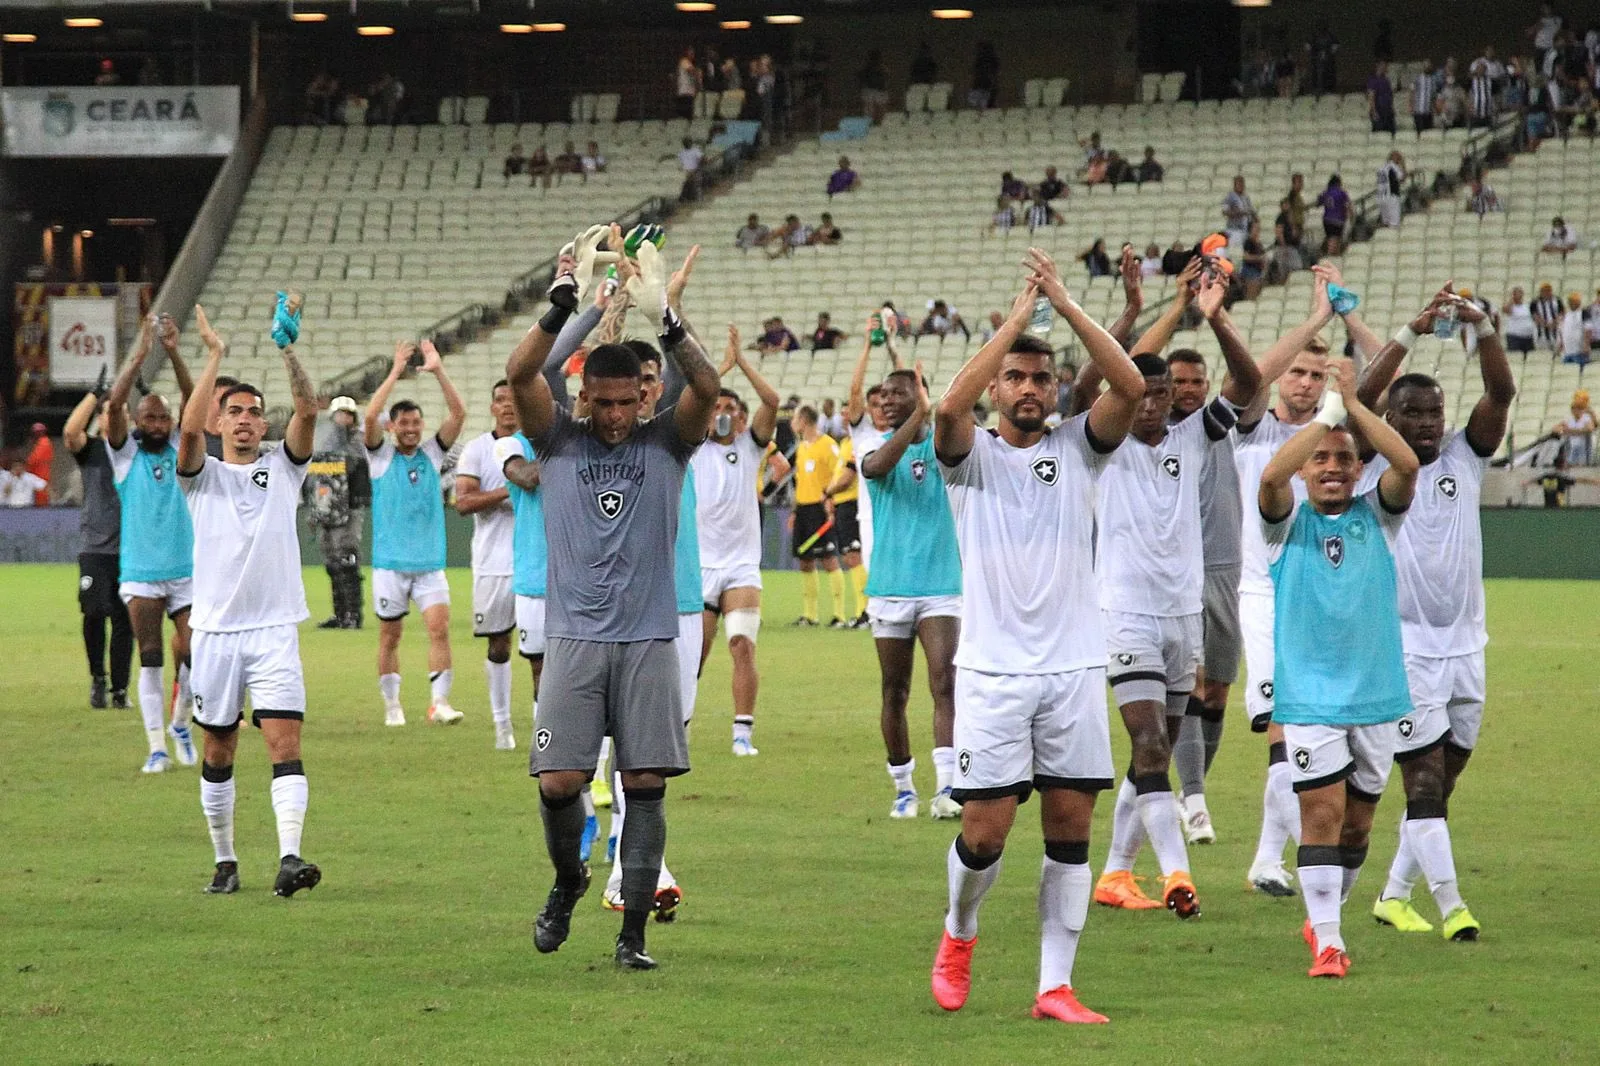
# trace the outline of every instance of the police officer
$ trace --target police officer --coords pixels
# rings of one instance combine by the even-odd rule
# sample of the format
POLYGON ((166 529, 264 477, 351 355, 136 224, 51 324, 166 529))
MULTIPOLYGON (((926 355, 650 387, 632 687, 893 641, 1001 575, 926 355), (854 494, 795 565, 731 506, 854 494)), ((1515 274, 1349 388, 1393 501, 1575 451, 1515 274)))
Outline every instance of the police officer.
POLYGON ((362 586, 360 559, 365 513, 371 502, 371 487, 358 421, 358 408, 353 398, 339 395, 330 404, 331 421, 316 453, 312 456, 305 485, 305 501, 308 523, 318 531, 320 547, 332 587, 333 615, 318 627, 326 629, 356 629, 362 626, 362 586))

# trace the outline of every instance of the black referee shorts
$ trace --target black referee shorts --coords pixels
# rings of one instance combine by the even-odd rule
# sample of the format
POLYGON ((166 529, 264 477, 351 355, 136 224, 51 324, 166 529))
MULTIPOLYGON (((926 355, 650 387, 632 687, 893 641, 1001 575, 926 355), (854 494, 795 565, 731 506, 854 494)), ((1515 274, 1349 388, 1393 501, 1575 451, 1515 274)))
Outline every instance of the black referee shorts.
POLYGON ((858 501, 852 500, 835 503, 835 528, 832 534, 841 553, 859 552, 862 546, 860 535, 858 512, 858 501))
POLYGON ((812 539, 827 522, 828 518, 824 504, 819 503, 799 504, 795 507, 793 531, 793 555, 799 559, 816 559, 832 557, 837 554, 837 526, 816 538, 809 548, 802 550, 802 546, 812 539))

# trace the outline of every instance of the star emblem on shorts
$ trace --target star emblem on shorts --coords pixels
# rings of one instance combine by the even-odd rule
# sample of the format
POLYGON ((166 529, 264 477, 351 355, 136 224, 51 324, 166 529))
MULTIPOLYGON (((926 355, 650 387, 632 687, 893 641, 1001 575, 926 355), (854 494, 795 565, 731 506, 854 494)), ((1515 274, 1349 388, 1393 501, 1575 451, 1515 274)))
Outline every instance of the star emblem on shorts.
POLYGON ((1403 717, 1397 721, 1397 727, 1401 737, 1408 740, 1413 736, 1415 728, 1413 720, 1409 717, 1403 717))
POLYGON ((1308 749, 1301 747, 1297 747, 1293 753, 1293 759, 1297 768, 1303 772, 1309 769, 1311 761, 1311 754, 1308 749))
POLYGON ((1456 499, 1458 492, 1458 481, 1453 475, 1441 475, 1436 482, 1436 486, 1441 494, 1451 500, 1456 499))
POLYGON ((542 751, 546 750, 552 739, 550 730, 542 728, 536 731, 535 740, 537 750, 542 751))
POLYGON ((1133 664, 1135 657, 1132 653, 1120 652, 1115 654, 1114 658, 1118 664, 1125 667, 1133 664))
POLYGON ((1260 681, 1258 685, 1258 690, 1263 698, 1270 701, 1274 698, 1274 682, 1270 679, 1260 681))
POLYGON ((1036 459, 1031 465, 1031 469, 1036 478, 1045 485, 1052 486, 1057 482, 1059 471, 1059 463, 1057 458, 1052 456, 1046 456, 1036 459))
POLYGON ((963 750, 959 753, 958 762, 959 772, 964 777, 968 775, 970 771, 972 760, 970 751, 963 750))

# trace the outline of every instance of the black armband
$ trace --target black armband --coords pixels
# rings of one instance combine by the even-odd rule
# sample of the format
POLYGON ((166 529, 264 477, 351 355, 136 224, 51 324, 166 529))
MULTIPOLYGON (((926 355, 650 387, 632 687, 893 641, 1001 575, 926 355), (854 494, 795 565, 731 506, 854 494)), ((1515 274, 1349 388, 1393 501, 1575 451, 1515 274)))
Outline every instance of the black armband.
POLYGON ((552 303, 552 305, 540 319, 538 323, 539 327, 551 336, 557 336, 572 313, 572 307, 565 307, 558 303, 552 303))

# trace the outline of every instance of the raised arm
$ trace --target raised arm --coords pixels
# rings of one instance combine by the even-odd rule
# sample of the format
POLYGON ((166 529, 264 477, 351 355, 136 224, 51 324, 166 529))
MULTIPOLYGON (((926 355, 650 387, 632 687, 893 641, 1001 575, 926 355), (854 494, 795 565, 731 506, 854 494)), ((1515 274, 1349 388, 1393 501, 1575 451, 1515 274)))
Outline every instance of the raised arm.
MULTIPOLYGON (((686 384, 673 411, 680 438, 686 443, 697 444, 705 438, 720 389, 720 379, 699 341, 669 296, 665 265, 653 243, 640 244, 637 255, 639 274, 629 281, 629 293, 649 319, 658 324, 660 344, 663 354, 683 377, 686 384)), ((673 278, 674 295, 679 301, 698 250, 696 245, 690 252, 683 267, 673 278)))
POLYGON ((916 404, 910 417, 882 444, 864 457, 858 456, 856 460, 858 470, 861 476, 869 480, 877 480, 887 475, 898 463, 909 447, 919 439, 926 422, 931 403, 925 382, 923 364, 919 361, 916 365, 916 404))
POLYGON ((1378 487, 1381 502, 1392 514, 1408 510, 1413 499, 1420 463, 1418 457, 1394 428, 1359 400, 1354 365, 1342 360, 1338 370, 1338 385, 1348 411, 1351 428, 1389 462, 1389 466, 1380 477, 1378 487))
POLYGON ((157 335, 171 365, 175 380, 179 388, 182 405, 186 406, 189 397, 194 389, 194 382, 187 366, 179 352, 179 331, 175 320, 171 314, 163 313, 158 318, 156 328, 157 335))
POLYGON ((1457 300, 1457 316, 1460 321, 1470 324, 1479 334, 1478 353, 1484 393, 1474 407, 1465 429, 1468 443, 1479 456, 1489 457, 1498 449, 1506 431, 1510 407, 1516 395, 1516 383, 1500 335, 1482 308, 1467 300, 1457 300))
POLYGON ((1125 296, 1125 306, 1118 318, 1108 327, 1108 331, 1125 349, 1128 345, 1132 331, 1143 308, 1142 275, 1139 260, 1131 248, 1124 248, 1119 268, 1125 296))
MULTIPOLYGON (((881 320, 881 313, 875 313, 869 320, 862 339, 862 348, 854 367, 848 396, 843 412, 847 425, 855 425, 865 414, 866 409, 865 394, 865 381, 868 371, 873 349, 871 338, 874 317, 881 320)), ((885 329, 885 334, 887 339, 887 327, 879 327, 885 329)))
POLYGON ((433 374, 440 388, 447 406, 447 414, 437 433, 438 442, 446 450, 453 446, 465 423, 467 411, 463 400, 444 368, 441 356, 431 340, 424 339, 421 343, 421 349, 424 356, 422 371, 433 374))
POLYGON ((143 324, 133 351, 114 382, 109 397, 109 405, 104 432, 105 438, 113 448, 120 448, 127 439, 128 432, 127 404, 135 381, 149 353, 153 330, 151 321, 147 319, 143 324))
POLYGON ((1175 280, 1175 294, 1171 303, 1151 326, 1140 337, 1131 350, 1130 354, 1146 354, 1159 355, 1170 343, 1195 292, 1191 286, 1201 280, 1203 260, 1197 257, 1190 260, 1175 280))
POLYGON ((1375 411, 1382 410, 1387 389, 1397 375, 1406 356, 1418 337, 1432 330, 1435 315, 1440 308, 1452 300, 1451 282, 1447 282, 1444 288, 1431 299, 1428 305, 1388 342, 1380 347, 1372 360, 1360 375, 1359 396, 1364 405, 1375 411))
POLYGON ((1266 351, 1259 362, 1260 387, 1256 395, 1239 417, 1239 426, 1252 429, 1264 416, 1270 400, 1271 384, 1284 374, 1295 358, 1311 341, 1333 316, 1332 308, 1328 298, 1326 281, 1319 276, 1314 283, 1311 313, 1301 324, 1285 332, 1266 351))
POLYGON ((1108 391, 1096 398, 1089 411, 1087 429, 1094 440, 1108 449, 1118 446, 1128 432, 1138 405, 1145 392, 1144 378, 1121 345, 1069 296, 1050 257, 1040 249, 1031 248, 1027 262, 1033 272, 1030 281, 1049 299, 1056 312, 1064 318, 1080 340, 1108 386, 1108 391))
POLYGON ((63 427, 62 436, 64 446, 69 453, 75 454, 83 449, 88 442, 87 428, 100 401, 99 396, 94 391, 85 394, 72 411, 63 427))
POLYGON ((381 419, 394 386, 405 372, 417 346, 407 339, 396 343, 390 372, 374 392, 368 403, 363 424, 363 435, 365 446, 370 450, 375 450, 382 444, 384 435, 381 419))
POLYGON ((935 452, 940 460, 948 465, 959 463, 972 451, 975 430, 973 408, 996 377, 1004 358, 1029 319, 1039 290, 1035 282, 1030 279, 1015 299, 1008 316, 996 333, 954 376, 935 410, 934 433, 935 452))
POLYGON ((506 367, 506 378, 511 388, 523 432, 531 439, 541 439, 555 423, 555 399, 550 382, 545 375, 547 361, 556 339, 594 281, 597 267, 618 263, 622 255, 616 251, 601 253, 599 247, 612 233, 609 227, 597 226, 591 228, 560 251, 555 276, 547 294, 552 305, 513 350, 506 367))
POLYGON ((1227 370, 1220 394, 1239 408, 1246 407, 1254 398, 1261 385, 1261 372, 1249 353, 1247 343, 1222 305, 1227 284, 1217 277, 1202 280, 1201 290, 1197 295, 1196 304, 1217 339, 1223 355, 1227 370))
POLYGON ((318 406, 315 387, 290 344, 282 350, 282 357, 289 381, 293 410, 285 431, 284 445, 290 459, 298 463, 308 459, 314 449, 314 437, 318 406))
MULTIPOLYGON (((1355 348, 1357 374, 1359 378, 1367 361, 1373 359, 1383 346, 1383 340, 1352 310, 1341 315, 1347 333, 1355 348)), ((1324 280, 1331 285, 1343 285, 1342 274, 1338 266, 1329 260, 1314 265, 1311 269, 1314 275, 1324 280)))
POLYGON ((754 439, 764 447, 774 436, 778 410, 781 400, 778 393, 738 347, 736 328, 730 324, 730 350, 738 366, 750 383, 760 402, 759 406, 751 419, 750 428, 754 439))
POLYGON ((197 388, 191 382, 191 391, 182 410, 178 448, 177 469, 181 475, 191 476, 203 469, 206 457, 205 427, 213 405, 212 396, 222 360, 226 352, 226 343, 211 327, 202 307, 196 304, 195 311, 196 327, 207 350, 207 356, 197 388))

